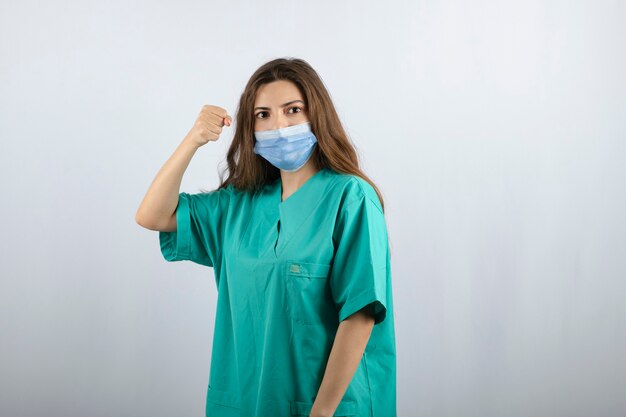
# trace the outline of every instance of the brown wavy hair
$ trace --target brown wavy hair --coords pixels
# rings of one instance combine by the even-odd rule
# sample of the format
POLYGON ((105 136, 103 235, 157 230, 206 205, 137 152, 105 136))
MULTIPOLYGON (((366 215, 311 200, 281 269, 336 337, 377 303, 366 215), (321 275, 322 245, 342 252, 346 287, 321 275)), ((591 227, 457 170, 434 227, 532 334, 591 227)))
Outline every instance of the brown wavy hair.
POLYGON ((339 173, 356 175, 369 183, 377 193, 384 212, 384 203, 381 193, 374 183, 363 173, 359 166, 359 158, 355 148, 343 128, 329 93, 320 77, 306 60, 295 58, 278 58, 264 64, 256 70, 249 80, 241 96, 236 114, 234 137, 227 153, 227 168, 220 173, 220 184, 218 190, 232 184, 237 190, 255 191, 280 177, 280 170, 272 165, 267 160, 253 152, 255 142, 254 133, 254 105, 257 92, 262 85, 280 80, 286 80, 294 83, 304 98, 305 106, 312 130, 319 142, 312 154, 318 168, 327 168, 339 173), (228 177, 224 180, 225 171, 228 171, 228 177))

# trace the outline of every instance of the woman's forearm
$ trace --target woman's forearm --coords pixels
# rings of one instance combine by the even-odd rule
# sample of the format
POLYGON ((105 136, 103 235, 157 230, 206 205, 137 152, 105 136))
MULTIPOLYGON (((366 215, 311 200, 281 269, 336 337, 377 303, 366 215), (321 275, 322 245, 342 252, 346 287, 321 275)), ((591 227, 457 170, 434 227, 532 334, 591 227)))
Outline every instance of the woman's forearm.
POLYGON ((374 318, 369 309, 362 309, 341 322, 338 328, 328 360, 324 376, 310 414, 311 417, 332 416, 346 391, 360 362, 374 325, 374 318))

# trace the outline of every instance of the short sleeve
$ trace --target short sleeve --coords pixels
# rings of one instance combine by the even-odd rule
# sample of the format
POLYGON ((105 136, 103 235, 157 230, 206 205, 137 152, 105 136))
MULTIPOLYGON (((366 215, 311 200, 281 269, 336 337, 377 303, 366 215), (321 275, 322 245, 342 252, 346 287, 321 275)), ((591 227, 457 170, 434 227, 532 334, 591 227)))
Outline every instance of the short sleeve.
POLYGON ((385 319, 389 303, 387 297, 391 295, 387 293, 388 275, 387 265, 388 257, 388 239, 384 215, 379 205, 366 195, 362 195, 341 208, 337 218, 333 239, 335 243, 335 252, 329 279, 332 296, 337 308, 340 322, 361 309, 371 305, 376 325, 385 319))
POLYGON ((186 260, 210 267, 214 266, 221 252, 224 229, 224 221, 228 208, 230 194, 228 189, 224 188, 206 193, 189 194, 184 192, 180 192, 176 210, 177 230, 172 232, 159 231, 159 237, 161 252, 166 261, 179 261, 186 260))

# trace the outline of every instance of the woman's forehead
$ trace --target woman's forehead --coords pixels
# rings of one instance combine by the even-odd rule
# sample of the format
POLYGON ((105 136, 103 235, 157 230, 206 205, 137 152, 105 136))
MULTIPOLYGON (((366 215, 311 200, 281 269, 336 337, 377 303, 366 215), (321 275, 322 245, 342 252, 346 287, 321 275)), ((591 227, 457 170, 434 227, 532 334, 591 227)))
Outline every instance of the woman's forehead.
POLYGON ((255 99, 255 106, 281 105, 290 101, 297 100, 304 100, 298 88, 291 81, 279 80, 261 86, 257 92, 255 99))

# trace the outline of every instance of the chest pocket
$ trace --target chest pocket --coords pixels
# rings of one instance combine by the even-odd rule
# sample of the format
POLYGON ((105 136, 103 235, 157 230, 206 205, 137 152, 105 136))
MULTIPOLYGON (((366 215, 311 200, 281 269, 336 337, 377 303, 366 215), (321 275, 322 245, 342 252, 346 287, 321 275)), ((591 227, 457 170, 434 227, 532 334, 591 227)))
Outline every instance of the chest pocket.
POLYGON ((330 324, 337 319, 337 311, 332 300, 328 279, 331 264, 321 263, 310 263, 290 260, 285 263, 286 270, 285 274, 286 296, 286 310, 289 317, 297 323, 303 325, 313 325, 330 324))

